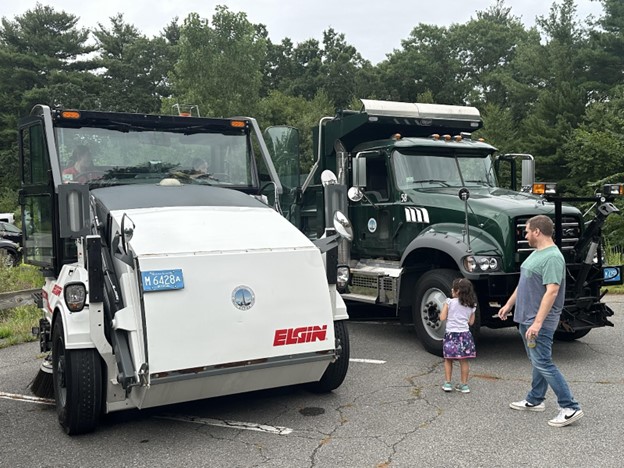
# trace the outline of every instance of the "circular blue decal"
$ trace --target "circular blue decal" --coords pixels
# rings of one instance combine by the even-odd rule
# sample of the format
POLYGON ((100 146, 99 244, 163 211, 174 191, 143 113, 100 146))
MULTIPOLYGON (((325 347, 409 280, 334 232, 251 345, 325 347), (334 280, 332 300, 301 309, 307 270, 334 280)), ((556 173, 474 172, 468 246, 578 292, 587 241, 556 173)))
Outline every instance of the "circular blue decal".
POLYGON ((255 300, 255 296, 253 292, 249 287, 241 285, 234 289, 232 296, 232 302, 237 309, 243 310, 247 310, 254 306, 255 300))
POLYGON ((376 231, 377 227, 377 223, 376 219, 372 218, 371 217, 368 221, 368 230, 372 233, 374 233, 376 231))

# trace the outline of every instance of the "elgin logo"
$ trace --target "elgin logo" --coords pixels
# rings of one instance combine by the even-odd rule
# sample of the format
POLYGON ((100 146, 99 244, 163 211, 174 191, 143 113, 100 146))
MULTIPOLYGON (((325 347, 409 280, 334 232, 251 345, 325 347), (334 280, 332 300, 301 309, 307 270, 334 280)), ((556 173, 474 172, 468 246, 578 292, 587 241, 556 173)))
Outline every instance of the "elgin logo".
POLYGON ((313 326, 284 329, 279 329, 275 331, 274 341, 273 346, 278 346, 312 342, 317 341, 322 341, 326 340, 327 330, 327 325, 321 326, 313 326))

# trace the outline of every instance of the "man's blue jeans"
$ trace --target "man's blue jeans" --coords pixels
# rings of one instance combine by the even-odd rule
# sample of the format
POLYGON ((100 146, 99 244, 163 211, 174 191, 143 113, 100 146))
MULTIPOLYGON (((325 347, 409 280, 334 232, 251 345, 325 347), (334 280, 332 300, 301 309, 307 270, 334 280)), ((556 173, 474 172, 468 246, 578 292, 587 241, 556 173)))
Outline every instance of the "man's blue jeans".
POLYGON ((544 401, 546 392, 549 384, 557 397, 559 407, 564 408, 580 409, 579 404, 574 400, 569 387, 565 379, 559 370, 552 361, 552 347, 554 331, 550 330, 541 329, 536 339, 536 347, 532 348, 528 348, 526 340, 526 332, 529 326, 520 324, 519 329, 527 354, 532 365, 532 387, 526 398, 529 403, 536 405, 544 401))

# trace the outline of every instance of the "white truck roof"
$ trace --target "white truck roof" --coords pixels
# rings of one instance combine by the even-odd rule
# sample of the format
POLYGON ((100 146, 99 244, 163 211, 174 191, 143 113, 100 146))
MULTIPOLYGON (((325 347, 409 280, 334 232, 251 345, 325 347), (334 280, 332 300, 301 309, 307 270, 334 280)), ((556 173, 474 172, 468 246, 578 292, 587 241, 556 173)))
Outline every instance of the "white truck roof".
POLYGON ((480 112, 477 108, 469 106, 446 105, 423 103, 410 103, 391 101, 385 101, 365 99, 361 99, 364 106, 364 111, 370 115, 377 116, 402 117, 424 119, 443 119, 481 122, 480 112))

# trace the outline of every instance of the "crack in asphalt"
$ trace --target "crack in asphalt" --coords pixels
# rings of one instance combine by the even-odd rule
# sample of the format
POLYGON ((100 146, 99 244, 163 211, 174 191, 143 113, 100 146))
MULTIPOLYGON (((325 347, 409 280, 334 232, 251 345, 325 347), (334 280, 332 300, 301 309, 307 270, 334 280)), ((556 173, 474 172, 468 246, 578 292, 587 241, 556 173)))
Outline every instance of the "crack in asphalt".
POLYGON ((389 444, 384 438, 388 435, 377 435, 366 437, 377 441, 388 448, 390 452, 385 460, 379 461, 375 466, 382 468, 389 466, 397 452, 400 445, 409 437, 420 430, 428 426, 443 414, 443 410, 437 405, 428 400, 424 395, 422 391, 424 387, 416 382, 417 379, 428 376, 435 372, 438 372, 442 363, 433 363, 420 373, 406 377, 406 385, 392 385, 379 388, 356 397, 349 403, 338 406, 335 410, 340 414, 340 419, 333 429, 327 433, 320 433, 324 436, 312 452, 310 456, 310 468, 317 467, 317 454, 324 446, 333 440, 333 435, 349 421, 342 411, 357 404, 359 400, 364 399, 369 400, 371 396, 382 392, 386 392, 392 388, 410 388, 409 396, 405 398, 379 403, 378 406, 393 405, 402 401, 409 405, 413 404, 417 401, 424 401, 427 405, 435 410, 433 416, 418 424, 411 430, 402 433, 398 439, 389 444))
POLYGON ((322 435, 325 435, 318 444, 313 450, 310 456, 310 467, 316 467, 316 458, 317 454, 322 447, 332 441, 332 437, 335 432, 344 426, 348 421, 343 411, 347 408, 349 408, 353 406, 355 399, 351 403, 343 404, 337 407, 334 411, 337 411, 340 417, 338 423, 334 426, 333 430, 328 433, 322 435))

